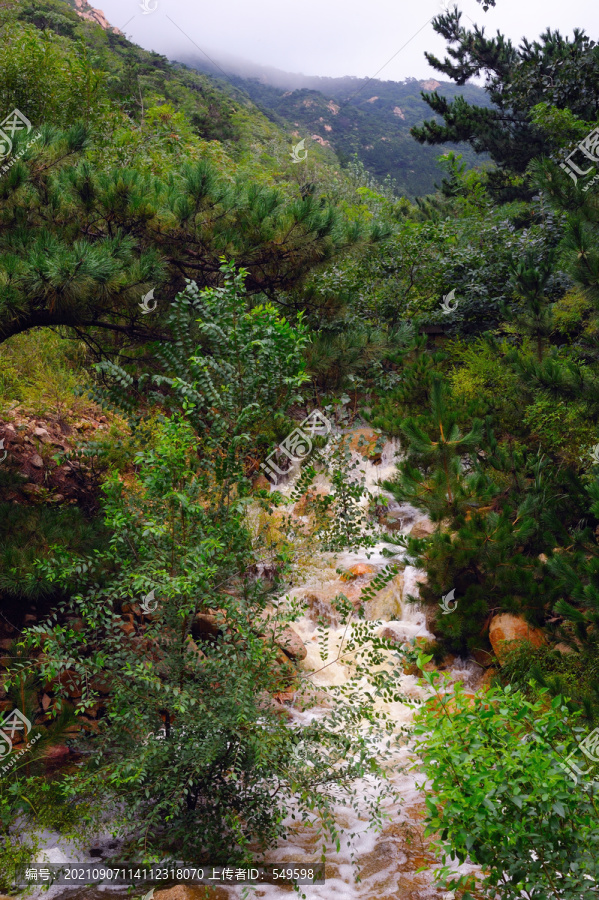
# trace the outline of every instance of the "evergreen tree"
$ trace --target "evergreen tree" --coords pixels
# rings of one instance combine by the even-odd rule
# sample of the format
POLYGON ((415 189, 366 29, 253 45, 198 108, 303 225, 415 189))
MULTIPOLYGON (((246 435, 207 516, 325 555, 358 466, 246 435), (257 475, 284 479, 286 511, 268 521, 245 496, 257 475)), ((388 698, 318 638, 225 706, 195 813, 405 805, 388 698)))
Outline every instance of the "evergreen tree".
MULTIPOLYGON (((542 101, 560 109, 566 109, 590 123, 599 117, 599 99, 595 90, 599 73, 599 59, 595 43, 581 30, 575 28, 572 39, 564 38, 558 31, 546 30, 536 42, 523 39, 519 47, 499 32, 495 38, 486 38, 483 28, 466 29, 461 23, 461 13, 455 8, 435 18, 433 27, 448 43, 447 55, 443 61, 428 51, 425 56, 433 67, 460 85, 465 84, 469 78, 483 74, 486 80, 485 88, 490 101, 488 106, 473 105, 460 96, 452 101, 435 92, 422 94, 425 101, 444 121, 428 120, 410 131, 420 143, 433 144, 466 141, 479 153, 488 152, 498 167, 508 173, 523 175, 532 159, 549 154, 561 147, 534 122, 533 108, 542 101)), ((503 175, 490 173, 491 185, 498 188, 507 183, 503 175)))
POLYGON ((576 507, 564 492, 560 477, 550 466, 549 458, 514 447, 501 447, 489 427, 475 420, 469 433, 462 435, 447 404, 447 392, 439 381, 433 383, 429 427, 424 429, 408 418, 402 428, 409 442, 409 457, 400 464, 398 479, 385 484, 398 501, 407 502, 426 513, 438 526, 429 539, 399 539, 407 548, 410 563, 426 571, 427 579, 420 589, 420 597, 433 609, 434 631, 445 639, 447 647, 459 653, 488 648, 487 630, 492 614, 501 611, 522 613, 539 624, 544 619, 551 586, 538 555, 566 536, 566 524, 576 512, 576 507), (450 614, 439 612, 439 604, 453 589, 457 603, 450 614))
MULTIPOLYGON (((24 154, 0 181, 0 262, 8 275, 0 286, 0 341, 35 326, 68 326, 98 352, 110 350, 106 333, 129 341, 172 340, 164 324, 165 299, 170 301, 190 277, 202 287, 219 286, 222 255, 233 257, 248 270, 247 287, 250 294, 265 294, 271 299, 277 291, 297 286, 308 272, 342 249, 367 237, 358 224, 343 224, 333 208, 312 195, 291 200, 280 190, 239 181, 233 184, 221 177, 207 161, 185 163, 165 181, 142 174, 133 168, 100 172, 81 156, 90 139, 84 126, 73 126, 67 133, 44 127, 42 140, 24 154), (152 288, 160 305, 155 316, 146 316, 139 301, 152 288)), ((369 236, 375 238, 378 232, 374 227, 369 236)))

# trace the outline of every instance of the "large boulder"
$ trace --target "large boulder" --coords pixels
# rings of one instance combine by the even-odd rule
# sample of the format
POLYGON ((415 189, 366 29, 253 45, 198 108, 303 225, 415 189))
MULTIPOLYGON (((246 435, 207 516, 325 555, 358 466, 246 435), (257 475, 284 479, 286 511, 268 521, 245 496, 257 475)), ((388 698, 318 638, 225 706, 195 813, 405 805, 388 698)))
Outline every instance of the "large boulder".
POLYGON ((542 646, 546 643, 544 631, 527 623, 523 617, 505 613, 494 617, 491 621, 489 629, 489 639, 495 654, 500 664, 504 662, 508 652, 519 643, 527 642, 536 648, 542 646))
POLYGON ((365 458, 376 464, 380 463, 381 459, 380 445, 381 443, 381 432, 376 432, 370 428, 357 428, 345 436, 349 436, 349 445, 350 449, 358 453, 365 458))
MULTIPOLYGON (((294 505, 293 511, 296 516, 305 517, 316 511, 315 501, 329 495, 329 490, 325 487, 311 487, 294 505)), ((332 512, 329 508, 326 515, 332 515, 332 512)))
POLYGON ((349 568, 341 577, 343 581, 351 581, 363 576, 376 573, 376 568, 370 564, 364 563, 357 563, 349 568))
POLYGON ((398 572, 390 582, 365 603, 365 616, 368 621, 382 620, 386 621, 395 620, 400 620, 402 617, 402 605, 404 585, 404 577, 403 572, 398 572))
POLYGON ((415 523, 410 530, 410 536, 419 539, 425 538, 431 536, 435 530, 435 526, 428 518, 423 518, 415 523))
POLYGON ((276 636, 276 643, 291 660, 300 661, 306 658, 307 652, 305 645, 297 633, 290 627, 286 627, 276 636))

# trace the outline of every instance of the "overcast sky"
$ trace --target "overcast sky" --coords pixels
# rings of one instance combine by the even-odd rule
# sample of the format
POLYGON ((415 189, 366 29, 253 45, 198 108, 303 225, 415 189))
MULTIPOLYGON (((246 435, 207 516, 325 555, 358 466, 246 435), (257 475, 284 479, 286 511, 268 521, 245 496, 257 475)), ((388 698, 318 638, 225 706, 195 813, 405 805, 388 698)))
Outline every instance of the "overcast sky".
MULTIPOLYGON (((429 20, 439 12, 442 0, 283 0, 112 0, 95 0, 110 22, 121 29, 134 42, 172 58, 201 49, 214 58, 226 53, 254 62, 308 75, 376 77, 387 80, 402 80, 408 77, 425 78, 435 74, 423 57, 424 49, 443 55, 444 41, 434 33, 429 20), (154 11, 142 13, 142 1, 154 11)), ((497 7, 485 13, 475 0, 458 0, 458 7, 464 14, 464 23, 469 25, 468 16, 492 34, 498 29, 517 42, 523 35, 533 40, 548 26, 570 35, 574 27, 581 27, 595 40, 599 35, 599 15, 596 3, 585 0, 497 0, 497 7)))

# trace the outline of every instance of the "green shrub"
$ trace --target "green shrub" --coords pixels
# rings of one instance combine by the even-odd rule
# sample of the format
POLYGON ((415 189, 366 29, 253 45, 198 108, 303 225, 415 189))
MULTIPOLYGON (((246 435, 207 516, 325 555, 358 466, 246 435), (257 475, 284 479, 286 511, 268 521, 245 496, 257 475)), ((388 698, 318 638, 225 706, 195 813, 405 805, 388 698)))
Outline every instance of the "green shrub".
MULTIPOLYGON (((464 696, 460 684, 456 688, 454 700, 442 692, 438 673, 422 673, 436 692, 417 714, 415 733, 420 736, 418 749, 430 786, 427 790, 427 833, 439 833, 435 844, 441 853, 443 866, 437 876, 449 882, 451 857, 481 865, 483 872, 479 888, 484 897, 519 900, 523 897, 539 900, 583 900, 596 897, 596 880, 599 876, 599 802, 591 781, 580 780, 577 785, 560 765, 585 733, 561 697, 531 701, 509 687, 493 688, 472 700, 464 696)), ((472 876, 460 876, 452 880, 450 886, 464 888, 463 900, 472 900, 472 876)), ((421 667, 430 658, 420 657, 421 667)))

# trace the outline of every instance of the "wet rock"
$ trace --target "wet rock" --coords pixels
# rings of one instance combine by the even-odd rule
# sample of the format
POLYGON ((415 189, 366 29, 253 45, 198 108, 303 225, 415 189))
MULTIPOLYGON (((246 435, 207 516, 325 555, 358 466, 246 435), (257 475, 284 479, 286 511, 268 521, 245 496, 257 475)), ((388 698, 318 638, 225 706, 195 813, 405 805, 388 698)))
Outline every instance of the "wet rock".
POLYGON ((444 655, 442 663, 438 666, 440 670, 449 669, 455 664, 457 657, 453 654, 448 652, 444 655))
POLYGON ((264 474, 260 473, 254 480, 252 486, 254 491, 262 490, 266 490, 270 491, 271 484, 264 474))
POLYGON ((399 620, 402 616, 402 603, 404 584, 404 574, 400 572, 380 591, 370 600, 365 603, 365 613, 366 619, 370 621, 379 620, 399 620))
POLYGON ((295 661, 300 661, 306 658, 307 652, 305 645, 297 633, 290 627, 286 627, 283 631, 278 634, 275 642, 289 658, 295 661))
POLYGON ((353 431, 349 434, 349 445, 350 449, 377 465, 381 460, 381 448, 382 434, 370 428, 360 428, 353 431))
POLYGON ((546 643, 544 632, 539 628, 529 625, 523 617, 505 613, 494 617, 491 621, 489 629, 489 639, 500 665, 505 659, 507 652, 519 643, 527 642, 536 647, 540 647, 546 643))
POLYGON ((476 649, 471 651, 471 656, 477 663, 485 668, 492 666, 495 661, 493 655, 489 652, 485 650, 480 649, 476 649))
POLYGON ((376 569, 374 566, 364 563, 359 563, 352 566, 341 576, 343 581, 350 581, 362 576, 376 573, 376 569))
POLYGON ((276 664, 278 671, 279 679, 279 683, 275 689, 276 694, 286 690, 293 685, 297 678, 297 674, 294 665, 280 647, 277 647, 276 664))
POLYGON ((435 530, 435 526, 429 519, 423 518, 415 523, 410 530, 410 536, 419 539, 426 538, 433 534, 435 530))
POLYGON ((321 624, 330 627, 336 627, 339 622, 339 617, 335 610, 331 607, 329 600, 314 593, 308 593, 305 598, 307 605, 307 612, 310 619, 315 625, 321 624))
MULTIPOLYGON (((325 497, 329 494, 328 488, 310 488, 294 505, 293 511, 296 516, 305 517, 315 510, 315 499, 325 497)), ((327 513, 332 514, 332 511, 328 510, 327 513)))
POLYGON ((390 510, 379 519, 381 526, 390 532, 398 532, 402 530, 403 526, 403 519, 399 511, 390 510))
POLYGON ((391 627, 387 626, 380 633, 381 638, 382 638, 392 643, 392 644, 400 646, 407 643, 405 635, 403 635, 391 627))

